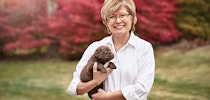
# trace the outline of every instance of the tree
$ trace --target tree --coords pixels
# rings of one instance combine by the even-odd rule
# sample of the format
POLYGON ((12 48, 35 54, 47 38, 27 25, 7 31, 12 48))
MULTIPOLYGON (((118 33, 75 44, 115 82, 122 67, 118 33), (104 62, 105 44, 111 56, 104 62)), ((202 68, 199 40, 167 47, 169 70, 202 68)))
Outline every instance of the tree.
POLYGON ((210 38, 210 17, 209 13, 210 5, 208 0, 179 0, 180 2, 180 12, 178 14, 177 25, 178 29, 182 31, 183 33, 183 37, 187 39, 191 39, 192 40, 198 38, 205 40, 209 40, 210 38))
POLYGON ((5 2, 5 9, 0 10, 0 34, 1 46, 1 50, 5 52, 15 52, 19 51, 32 50, 40 48, 49 44, 51 42, 46 38, 44 36, 44 27, 48 24, 44 22, 47 22, 42 20, 45 20, 46 12, 42 9, 45 9, 45 6, 43 6, 44 1, 40 0, 33 1, 25 0, 11 0, 5 2))
POLYGON ((165 43, 172 42, 181 36, 181 33, 176 29, 175 24, 176 13, 178 12, 178 1, 176 0, 135 0, 137 11, 138 22, 137 25, 137 33, 139 33, 139 36, 149 41, 154 44, 161 43, 165 43))
POLYGON ((58 7, 58 9, 54 16, 54 17, 49 20, 49 32, 48 37, 50 37, 59 42, 60 45, 59 50, 60 54, 66 55, 73 54, 81 54, 85 49, 89 43, 97 39, 98 39, 99 33, 104 33, 103 27, 104 27, 101 21, 100 14, 101 3, 95 0, 81 1, 83 0, 73 0, 69 1, 67 0, 57 1, 58 7), (83 11, 85 10, 83 9, 89 9, 87 10, 83 11), (90 4, 91 1, 91 6, 90 4))
MULTIPOLYGON (((104 0, 31 0, 33 1, 25 0, 9 0, 4 2, 3 9, 4 10, 0 9, 0 43, 1 51, 6 52, 15 52, 24 50, 29 51, 38 50, 46 47, 49 51, 51 50, 65 56, 81 54, 90 43, 96 40, 98 40, 108 35, 105 27, 102 23, 100 13, 101 7, 104 0)), ((180 34, 174 25, 175 15, 178 10, 177 6, 178 2, 177 0, 134 0, 136 4, 138 22, 136 26, 136 34, 154 44, 157 43, 164 43, 171 42, 175 40, 180 37, 180 34)))

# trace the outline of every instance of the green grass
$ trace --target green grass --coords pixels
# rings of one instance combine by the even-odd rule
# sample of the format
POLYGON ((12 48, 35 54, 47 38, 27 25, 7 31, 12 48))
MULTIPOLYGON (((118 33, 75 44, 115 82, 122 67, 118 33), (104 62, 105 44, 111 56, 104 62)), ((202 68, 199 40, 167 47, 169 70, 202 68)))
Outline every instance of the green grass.
POLYGON ((72 73, 75 69, 76 63, 78 62, 70 62, 59 60, 40 60, 36 61, 8 61, 0 62, 0 100, 87 100, 86 97, 82 97, 78 98, 70 96, 71 95, 67 94, 66 90, 70 81, 72 77, 72 73))
MULTIPOLYGON (((55 59, 51 60, 38 60, 30 61, 32 60, 24 61, 0 61, 0 100, 88 100, 87 96, 77 97, 73 97, 66 92, 66 90, 72 78, 72 74, 75 69, 77 61, 71 62, 55 59)), ((186 52, 182 52, 173 50, 167 52, 161 53, 156 53, 156 69, 155 82, 149 96, 148 100, 210 100, 210 53, 210 46, 207 46, 186 52)))
POLYGON ((151 92, 149 96, 149 99, 154 100, 210 100, 210 54, 209 49, 210 51, 210 46, 205 46, 207 47, 198 48, 198 49, 185 52, 183 52, 172 50, 167 52, 161 53, 157 53, 156 56, 156 71, 155 82, 151 92))

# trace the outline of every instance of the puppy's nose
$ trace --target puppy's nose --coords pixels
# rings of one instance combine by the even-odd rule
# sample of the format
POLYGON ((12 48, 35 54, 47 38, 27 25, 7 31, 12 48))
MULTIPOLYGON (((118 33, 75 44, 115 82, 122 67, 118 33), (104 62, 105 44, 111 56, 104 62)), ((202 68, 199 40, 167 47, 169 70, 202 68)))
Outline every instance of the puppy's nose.
POLYGON ((112 53, 111 52, 111 57, 114 58, 114 54, 112 53))

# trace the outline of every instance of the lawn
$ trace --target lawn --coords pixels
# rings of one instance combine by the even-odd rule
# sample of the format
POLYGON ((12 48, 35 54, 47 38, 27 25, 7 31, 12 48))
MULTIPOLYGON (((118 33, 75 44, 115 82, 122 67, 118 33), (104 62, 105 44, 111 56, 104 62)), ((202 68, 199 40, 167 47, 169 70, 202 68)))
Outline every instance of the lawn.
MULTIPOLYGON (((72 77, 72 74, 75 69, 77 61, 65 61, 57 59, 53 59, 49 60, 43 60, 11 61, 0 61, 0 100, 88 100, 87 96, 77 97, 72 97, 71 95, 67 94, 66 90, 72 77)), ((149 95, 148 100, 210 100, 210 53, 210 46, 207 46, 193 50, 182 52, 174 50, 169 51, 155 54, 156 60, 156 69, 155 82, 153 87, 149 95)))

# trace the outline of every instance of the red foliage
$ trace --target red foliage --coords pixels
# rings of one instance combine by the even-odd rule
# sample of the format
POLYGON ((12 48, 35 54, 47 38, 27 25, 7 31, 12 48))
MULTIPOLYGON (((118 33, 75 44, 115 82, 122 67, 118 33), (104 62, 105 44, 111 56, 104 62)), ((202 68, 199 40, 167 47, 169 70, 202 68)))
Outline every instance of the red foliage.
MULTIPOLYGON (((26 0, 5 0, 5 9, 0 9, 0 49, 3 48, 7 52, 13 51, 17 49, 34 49, 49 45, 54 43, 59 44, 59 53, 65 55, 69 55, 77 53, 82 53, 89 43, 96 40, 100 39, 106 35, 105 33, 106 29, 102 23, 100 13, 101 7, 104 0, 57 0, 58 9, 50 19, 47 18, 46 5, 46 0, 34 0, 30 1, 26 0)), ((134 0, 136 4, 138 22, 136 26, 136 34, 152 43, 164 43, 173 41, 181 36, 177 30, 174 24, 175 15, 178 10, 176 6, 178 4, 178 0, 134 0)))
MULTIPOLYGON (((89 43, 93 40, 98 38, 92 36, 97 33, 101 33, 103 34, 105 30, 102 23, 101 22, 100 11, 103 1, 104 0, 73 0, 69 1, 67 0, 63 0, 58 2, 59 6, 58 12, 56 14, 55 19, 54 17, 50 23, 50 27, 52 31, 51 33, 58 34, 55 36, 57 36, 61 37, 59 38, 61 45, 61 47, 60 52, 64 54, 69 53, 81 52, 86 47, 81 47, 80 44, 84 44, 85 42, 89 43)), ((164 43, 171 42, 176 39, 180 37, 180 33, 177 30, 174 24, 175 14, 178 10, 176 6, 179 2, 176 0, 135 0, 137 11, 137 15, 138 21, 137 26, 136 24, 137 29, 136 33, 141 37, 149 41, 154 44, 157 43, 164 43)))
POLYGON ((44 26, 48 25, 47 24, 46 21, 42 20, 46 20, 45 13, 47 13, 43 10, 46 7, 42 4, 45 3, 41 0, 32 1, 24 0, 9 0, 11 1, 6 1, 4 2, 5 8, 3 8, 0 12, 1 13, 0 20, 0 38, 3 45, 2 48, 3 46, 4 51, 8 52, 12 52, 18 49, 22 49, 26 50, 39 48, 47 45, 51 42, 46 38, 44 36, 44 26))
POLYGON ((140 33, 140 37, 141 37, 153 43, 164 43, 171 42, 176 39, 180 37, 181 35, 176 28, 175 25, 174 21, 176 17, 176 12, 178 12, 178 7, 177 9, 178 1, 179 0, 135 0, 137 11, 137 16, 138 20, 137 27, 137 33, 140 33))
POLYGON ((95 37, 95 33, 103 32, 103 24, 102 24, 100 15, 101 3, 95 0, 90 0, 86 1, 82 0, 70 0, 72 1, 65 0, 61 0, 57 2, 58 6, 58 10, 55 14, 49 21, 49 29, 50 33, 48 36, 50 37, 58 40, 60 44, 60 47, 59 52, 62 54, 69 54, 80 53, 84 51, 84 50, 90 42, 99 38, 100 37, 95 37))

